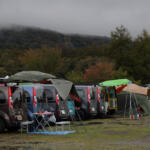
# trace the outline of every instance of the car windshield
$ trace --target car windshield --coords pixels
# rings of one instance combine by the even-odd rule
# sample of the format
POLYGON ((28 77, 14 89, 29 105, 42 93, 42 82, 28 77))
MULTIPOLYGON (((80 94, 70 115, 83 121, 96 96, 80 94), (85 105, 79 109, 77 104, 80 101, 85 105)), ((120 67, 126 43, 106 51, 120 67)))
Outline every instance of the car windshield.
POLYGON ((19 87, 11 87, 12 97, 12 101, 22 101, 23 97, 23 89, 19 87))
POLYGON ((90 92, 90 96, 91 100, 95 100, 94 88, 91 87, 89 88, 90 92))
POLYGON ((103 99, 105 98, 104 89, 102 87, 100 90, 100 98, 103 99))
POLYGON ((83 89, 77 89, 77 94, 78 92, 79 97, 84 98, 85 97, 85 93, 83 89))

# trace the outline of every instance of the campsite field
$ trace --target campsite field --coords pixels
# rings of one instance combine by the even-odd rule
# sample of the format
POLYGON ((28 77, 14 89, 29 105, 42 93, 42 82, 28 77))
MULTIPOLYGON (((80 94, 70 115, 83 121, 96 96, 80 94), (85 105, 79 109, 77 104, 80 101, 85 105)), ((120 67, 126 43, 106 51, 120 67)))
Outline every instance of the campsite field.
POLYGON ((77 131, 76 132, 76 133, 65 135, 32 135, 24 133, 22 135, 19 131, 16 133, 5 133, 0 135, 0 149, 3 150, 32 150, 30 149, 39 150, 86 150, 100 150, 98 149, 105 150, 149 150, 150 148, 150 117, 144 117, 139 120, 131 120, 127 118, 126 119, 115 117, 112 118, 104 119, 94 119, 87 121, 77 122, 73 122, 72 129, 77 131))

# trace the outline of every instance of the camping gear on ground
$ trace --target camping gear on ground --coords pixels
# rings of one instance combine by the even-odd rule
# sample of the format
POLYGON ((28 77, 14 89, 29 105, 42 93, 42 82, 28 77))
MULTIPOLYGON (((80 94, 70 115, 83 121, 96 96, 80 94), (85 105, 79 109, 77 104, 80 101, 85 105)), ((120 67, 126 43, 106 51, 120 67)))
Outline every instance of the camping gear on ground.
POLYGON ((34 129, 34 131, 36 131, 37 133, 38 130, 47 131, 46 127, 49 127, 47 128, 51 129, 50 122, 49 120, 52 114, 53 116, 53 113, 51 112, 43 111, 45 112, 41 112, 33 113, 35 119, 36 125, 34 129))
POLYGON ((39 132, 41 131, 35 132, 37 131, 30 132, 26 132, 29 134, 37 134, 50 135, 66 135, 71 133, 75 133, 75 131, 73 130, 71 131, 43 131, 39 132))
POLYGON ((23 121, 26 117, 26 109, 24 109, 23 93, 23 89, 17 86, 6 86, 2 85, 1 87, 0 85, 0 132, 2 132, 6 129, 11 130, 16 130, 21 127, 20 126, 21 121, 23 121))
POLYGON ((97 101, 95 97, 94 88, 94 86, 90 85, 76 85, 75 87, 79 96, 81 100, 81 107, 80 114, 82 118, 82 119, 86 119, 90 117, 95 117, 97 114, 97 101))

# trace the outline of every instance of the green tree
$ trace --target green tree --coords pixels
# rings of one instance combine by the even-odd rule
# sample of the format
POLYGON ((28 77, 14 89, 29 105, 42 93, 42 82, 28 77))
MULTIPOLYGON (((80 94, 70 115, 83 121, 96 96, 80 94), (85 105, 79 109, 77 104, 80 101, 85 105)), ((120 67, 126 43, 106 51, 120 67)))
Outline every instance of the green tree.
POLYGON ((130 63, 130 67, 131 67, 129 72, 131 76, 134 76, 134 79, 137 80, 142 80, 142 83, 149 83, 150 81, 150 36, 147 31, 144 30, 141 35, 140 35, 136 38, 134 42, 134 46, 131 53, 130 54, 131 58, 130 63))
POLYGON ((67 73, 66 75, 66 79, 67 79, 75 83, 83 83, 84 82, 83 73, 81 72, 75 72, 74 70, 72 71, 67 73))
POLYGON ((23 56, 20 57, 20 60, 23 65, 24 65, 25 69, 30 70, 38 70, 44 72, 56 74, 58 66, 60 65, 61 61, 61 50, 56 48, 49 48, 45 46, 43 46, 39 49, 31 49, 24 52, 23 56))
POLYGON ((121 27, 117 27, 115 31, 111 32, 111 40, 110 45, 108 49, 110 57, 114 59, 116 62, 116 69, 118 69, 121 65, 121 67, 126 66, 128 66, 128 62, 129 54, 130 51, 133 46, 133 42, 129 32, 128 31, 124 26, 119 26, 121 27))

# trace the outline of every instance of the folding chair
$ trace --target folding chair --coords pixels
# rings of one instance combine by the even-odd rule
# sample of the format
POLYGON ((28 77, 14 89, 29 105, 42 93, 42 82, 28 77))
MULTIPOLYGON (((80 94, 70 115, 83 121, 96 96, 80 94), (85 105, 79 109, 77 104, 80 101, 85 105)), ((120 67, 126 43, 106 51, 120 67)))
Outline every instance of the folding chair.
POLYGON ((33 125, 34 121, 25 121, 20 123, 22 124, 20 125, 21 127, 21 133, 22 135, 22 130, 25 129, 27 129, 27 132, 29 132, 29 125, 33 125))

